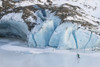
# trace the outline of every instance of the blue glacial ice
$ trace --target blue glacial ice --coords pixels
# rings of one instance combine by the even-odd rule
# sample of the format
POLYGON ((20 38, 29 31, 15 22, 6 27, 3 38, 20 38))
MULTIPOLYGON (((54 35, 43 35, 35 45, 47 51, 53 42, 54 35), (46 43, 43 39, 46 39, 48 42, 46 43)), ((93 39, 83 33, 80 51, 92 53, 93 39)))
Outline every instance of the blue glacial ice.
POLYGON ((57 28, 54 32, 50 40, 49 45, 53 47, 55 47, 61 49, 80 49, 91 48, 97 45, 95 44, 98 43, 100 39, 97 35, 93 33, 93 35, 91 32, 80 28, 78 30, 77 26, 74 25, 74 24, 67 22, 65 23, 64 23, 57 27, 57 28))
POLYGON ((51 13, 51 11, 47 10, 43 10, 43 8, 41 12, 41 10, 36 12, 35 14, 37 18, 37 23, 38 23, 34 28, 32 31, 33 35, 34 35, 34 39, 36 42, 37 47, 41 47, 42 48, 48 46, 49 46, 49 41, 54 31, 57 27, 58 26, 60 25, 61 21, 61 19, 57 16, 55 16, 55 13, 51 13), (45 17, 44 15, 45 13, 45 17), (44 14, 43 15, 43 13, 44 13, 44 14))
POLYGON ((77 24, 70 23, 72 22, 67 22, 61 23, 61 19, 57 16, 55 16, 55 12, 53 13, 51 13, 51 11, 43 9, 41 9, 37 11, 36 10, 35 15, 37 18, 36 23, 38 24, 30 31, 29 32, 28 27, 27 25, 21 18, 22 14, 20 13, 12 13, 5 16, 0 20, 0 36, 11 36, 18 37, 22 39, 27 41, 27 45, 30 47, 33 47, 44 48, 48 46, 53 47, 59 49, 80 49, 91 48, 99 46, 100 42, 100 39, 98 35, 94 33, 84 29, 80 28, 79 29, 77 24), (17 20, 15 19, 18 18, 17 20))
POLYGON ((48 20, 44 22, 43 25, 39 31, 35 34, 34 35, 35 40, 37 44, 37 47, 42 47, 42 48, 46 46, 48 46, 49 42, 49 41, 54 30, 53 20, 52 22, 52 20, 48 20))
POLYGON ((25 40, 26 38, 27 40, 28 29, 27 25, 23 22, 12 20, 6 21, 8 20, 1 20, 0 23, 0 36, 17 36, 25 40), (24 30, 23 31, 23 29, 24 29, 24 30))
POLYGON ((11 38, 12 37, 21 39, 26 41, 29 43, 26 45, 30 46, 30 45, 35 47, 36 45, 32 36, 32 34, 33 33, 29 32, 27 24, 21 19, 21 15, 23 14, 19 13, 9 13, 11 14, 6 15, 3 17, 2 18, 0 21, 0 36, 3 37, 10 37, 11 38), (16 19, 17 17, 17 21, 16 19))
MULTIPOLYGON (((57 28, 54 32, 50 40, 49 45, 50 46, 54 47, 58 47, 58 45, 60 49, 61 45, 64 45, 65 46, 64 44, 65 42, 67 46, 67 44, 66 40, 69 40, 69 43, 75 44, 76 43, 72 41, 71 43, 70 40, 71 42, 70 38, 71 36, 72 40, 74 40, 72 35, 70 33, 72 32, 72 28, 71 27, 75 26, 71 23, 64 23, 59 26, 57 28), (67 36, 69 37, 64 37, 67 36), (60 45, 59 46, 59 44, 60 44, 60 45)), ((69 44, 69 46, 70 46, 70 45, 69 44)), ((63 47, 64 46, 62 46, 62 47, 63 47)), ((66 48, 67 47, 65 47, 65 48, 66 48)))

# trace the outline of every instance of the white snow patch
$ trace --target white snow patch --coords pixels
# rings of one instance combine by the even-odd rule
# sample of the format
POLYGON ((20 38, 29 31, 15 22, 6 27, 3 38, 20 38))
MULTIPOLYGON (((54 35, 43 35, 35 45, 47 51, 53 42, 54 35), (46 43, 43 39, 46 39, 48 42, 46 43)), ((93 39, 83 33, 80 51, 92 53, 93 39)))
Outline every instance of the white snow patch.
POLYGON ((53 3, 54 4, 57 6, 61 6, 63 4, 68 3, 74 6, 79 6, 80 7, 85 11, 86 11, 87 14, 92 15, 98 18, 100 18, 99 11, 100 13, 100 7, 99 9, 100 5, 100 3, 99 5, 100 0, 94 0, 96 1, 92 0, 75 0, 77 1, 71 0, 54 0, 53 3))
POLYGON ((21 7, 19 6, 26 7, 24 6, 34 5, 34 3, 29 1, 23 1, 19 3, 16 3, 15 6, 17 7, 21 7))
POLYGON ((29 16, 26 20, 32 23, 36 22, 34 18, 31 17, 33 16, 29 16))
POLYGON ((3 16, 2 19, 3 20, 8 20, 12 19, 18 21, 23 21, 22 16, 23 13, 10 13, 8 14, 3 16))
POLYGON ((0 0, 0 7, 2 7, 2 1, 0 0))

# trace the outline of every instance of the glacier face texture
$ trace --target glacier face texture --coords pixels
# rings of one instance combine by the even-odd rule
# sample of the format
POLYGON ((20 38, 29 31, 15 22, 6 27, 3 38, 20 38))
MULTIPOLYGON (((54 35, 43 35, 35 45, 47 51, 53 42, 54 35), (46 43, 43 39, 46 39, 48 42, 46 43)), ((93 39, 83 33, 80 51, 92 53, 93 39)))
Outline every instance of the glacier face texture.
POLYGON ((52 22, 52 20, 48 20, 44 22, 43 25, 39 31, 40 32, 37 32, 34 36, 35 39, 37 44, 37 47, 43 47, 48 46, 49 42, 49 41, 54 30, 53 20, 52 22))
POLYGON ((75 26, 74 25, 74 24, 66 22, 67 23, 64 23, 59 26, 58 27, 53 34, 50 40, 49 45, 55 47, 56 47, 60 49, 80 49, 91 48, 95 46, 96 46, 100 39, 99 38, 96 34, 89 32, 91 31, 84 30, 80 28, 79 29, 75 26))
POLYGON ((27 41, 28 45, 27 43, 28 46, 33 45, 35 48, 34 40, 31 33, 29 32, 27 24, 21 19, 21 15, 23 14, 20 13, 11 13, 7 15, 6 15, 3 17, 2 18, 0 21, 0 37, 7 37, 12 38, 10 37, 17 38, 18 38, 22 40, 27 41))
POLYGON ((96 47, 96 46, 100 39, 99 40, 99 36, 95 35, 97 34, 91 33, 92 32, 79 28, 78 30, 78 27, 70 22, 67 22, 62 24, 55 29, 54 29, 52 20, 51 23, 49 19, 48 21, 44 22, 44 23, 41 29, 35 34, 35 38, 37 45, 37 47, 43 47, 41 48, 48 46, 49 46, 60 49, 82 49, 96 47))
POLYGON ((51 11, 45 9, 41 9, 37 6, 34 6, 39 9, 40 10, 38 10, 34 13, 37 18, 36 23, 38 24, 30 31, 29 32, 28 27, 26 23, 21 19, 21 15, 22 15, 21 13, 17 14, 13 13, 9 14, 8 15, 3 17, 0 21, 0 36, 5 37, 10 37, 8 36, 14 37, 18 37, 22 39, 27 41, 27 44, 29 47, 44 48, 49 46, 52 47, 59 49, 82 49, 95 47, 99 46, 100 42, 100 40, 99 36, 94 33, 84 29, 78 27, 77 25, 70 22, 67 22, 61 23, 61 19, 57 16, 55 16, 55 13, 51 13, 51 11), (18 18, 18 20, 15 19, 18 18))
POLYGON ((19 20, 19 22, 12 20, 6 21, 8 20, 1 20, 0 23, 0 36, 4 37, 2 36, 6 37, 7 36, 15 36, 23 39, 24 40, 28 39, 27 38, 28 30, 27 25, 24 24, 24 22, 20 22, 19 20), (23 31, 23 29, 24 29, 24 30, 23 31))
POLYGON ((29 33, 28 28, 24 21, 21 19, 22 13, 12 13, 8 14, 2 17, 2 19, 0 21, 0 32, 1 36, 16 36, 17 38, 17 36, 23 39, 24 40, 28 39, 27 38, 27 34, 29 33))

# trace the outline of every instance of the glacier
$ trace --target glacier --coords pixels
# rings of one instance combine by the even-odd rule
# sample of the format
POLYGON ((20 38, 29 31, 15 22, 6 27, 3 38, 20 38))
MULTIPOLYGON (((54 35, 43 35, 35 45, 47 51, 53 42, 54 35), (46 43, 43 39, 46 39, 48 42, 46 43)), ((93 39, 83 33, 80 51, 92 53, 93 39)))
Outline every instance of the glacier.
POLYGON ((55 12, 52 13, 52 12, 46 9, 41 9, 37 6, 34 6, 40 10, 37 10, 34 14, 36 15, 37 19, 38 20, 35 20, 37 24, 35 26, 31 31, 28 30, 28 26, 27 25, 24 21, 24 20, 21 19, 22 15, 22 13, 12 13, 4 16, 0 21, 0 36, 5 37, 10 37, 8 36, 12 37, 19 38, 26 41, 24 42, 27 42, 27 46, 29 47, 40 48, 52 47, 58 49, 83 49, 97 47, 99 45, 100 37, 96 34, 92 32, 85 29, 83 29, 76 24, 74 24, 71 22, 66 22, 60 23, 62 22, 60 18, 57 16, 55 16, 55 12), (18 18, 18 20, 15 19, 18 18))
POLYGON ((51 13, 51 11, 47 10, 43 10, 43 8, 41 12, 41 10, 36 12, 35 14, 37 18, 37 23, 40 23, 34 27, 32 31, 33 35, 34 35, 34 39, 36 42, 37 47, 39 47, 43 48, 47 46, 49 46, 49 41, 54 31, 57 27, 58 26, 60 25, 61 21, 61 19, 57 16, 55 16, 55 13, 51 13))
POLYGON ((21 21, 18 22, 14 20, 7 20, 9 21, 5 20, 1 20, 0 23, 0 36, 3 36, 1 37, 6 36, 4 37, 9 36, 15 36, 23 39, 24 40, 28 39, 27 38, 28 30, 27 25, 24 24, 24 22, 19 22, 21 21), (23 29, 24 29, 24 30, 23 31, 23 29))
POLYGON ((49 45, 53 47, 57 47, 61 49, 80 49, 91 48, 95 46, 96 46, 97 42, 98 43, 100 39, 100 37, 96 35, 96 34, 91 32, 77 27, 77 24, 76 26, 70 22, 71 23, 67 22, 65 23, 64 23, 57 27, 57 28, 54 32, 50 40, 49 45))
POLYGON ((43 25, 39 31, 40 32, 37 32, 34 36, 35 39, 37 44, 37 47, 41 47, 42 48, 46 46, 48 46, 50 38, 54 30, 53 20, 52 22, 52 20, 48 20, 44 22, 43 25))
POLYGON ((99 0, 94 1, 86 0, 38 0, 0 0, 0 26, 0 67, 100 67, 100 38, 99 13, 99 0))
POLYGON ((36 46, 34 40, 32 36, 32 33, 28 30, 28 26, 27 25, 21 18, 22 13, 12 13, 7 15, 6 15, 3 17, 2 18, 0 21, 0 37, 12 38, 24 40, 26 43, 27 41, 27 45, 30 46, 31 45, 32 46, 33 44, 34 48, 36 46), (16 18, 17 18, 17 19, 16 20, 16 18))

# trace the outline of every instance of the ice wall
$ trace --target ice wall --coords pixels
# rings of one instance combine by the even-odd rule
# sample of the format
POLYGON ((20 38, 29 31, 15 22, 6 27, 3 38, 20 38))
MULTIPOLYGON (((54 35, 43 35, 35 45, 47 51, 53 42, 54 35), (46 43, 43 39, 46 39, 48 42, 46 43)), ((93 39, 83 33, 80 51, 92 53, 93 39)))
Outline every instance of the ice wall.
POLYGON ((91 48, 95 47, 100 44, 100 40, 99 36, 94 33, 87 30, 81 28, 81 26, 79 29, 77 24, 70 23, 72 22, 67 22, 61 23, 61 19, 57 16, 55 16, 55 12, 53 13, 51 13, 51 11, 45 9, 37 8, 40 9, 33 14, 37 17, 37 20, 35 20, 37 24, 31 31, 28 30, 28 26, 27 25, 23 20, 21 17, 22 17, 22 13, 11 13, 4 16, 0 21, 0 36, 5 37, 9 37, 9 36, 11 37, 20 38, 26 41, 28 46, 30 47, 43 48, 50 46, 51 47, 59 49, 80 49, 91 48))
POLYGON ((42 48, 49 45, 49 41, 54 30, 53 20, 52 22, 52 20, 48 20, 44 22, 42 27, 41 28, 34 36, 35 39, 37 44, 37 47, 41 47, 42 48))
POLYGON ((13 20, 8 20, 10 21, 5 20, 1 20, 0 23, 0 36, 6 36, 4 37, 9 36, 7 37, 12 36, 13 36, 21 38, 24 40, 26 40, 27 39, 28 29, 27 25, 23 22, 18 21, 20 22, 13 20), (24 29, 24 30, 23 31, 23 29, 24 29))
POLYGON ((100 39, 99 36, 98 36, 94 33, 91 32, 84 29, 79 28, 70 22, 65 22, 67 23, 64 23, 57 27, 57 28, 53 34, 50 40, 49 45, 53 47, 55 47, 61 49, 80 49, 91 48, 97 45, 95 44, 98 43, 100 39))
POLYGON ((18 38, 24 40, 29 44, 26 45, 30 46, 30 45, 35 47, 34 40, 32 36, 32 33, 29 32, 27 24, 23 21, 21 17, 22 17, 22 13, 11 13, 9 14, 8 14, 2 17, 2 19, 0 21, 0 36, 2 37, 6 37, 13 38, 11 37, 16 38, 18 38))

